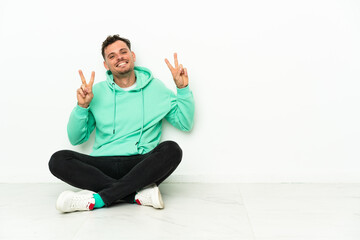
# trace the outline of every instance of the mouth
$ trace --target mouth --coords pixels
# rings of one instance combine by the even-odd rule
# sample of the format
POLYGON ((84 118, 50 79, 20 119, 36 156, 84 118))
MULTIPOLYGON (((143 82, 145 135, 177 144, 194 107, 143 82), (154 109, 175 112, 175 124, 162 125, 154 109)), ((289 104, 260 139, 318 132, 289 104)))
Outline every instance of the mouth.
POLYGON ((116 65, 116 67, 122 67, 126 65, 127 63, 127 61, 123 61, 125 62, 121 62, 116 65))

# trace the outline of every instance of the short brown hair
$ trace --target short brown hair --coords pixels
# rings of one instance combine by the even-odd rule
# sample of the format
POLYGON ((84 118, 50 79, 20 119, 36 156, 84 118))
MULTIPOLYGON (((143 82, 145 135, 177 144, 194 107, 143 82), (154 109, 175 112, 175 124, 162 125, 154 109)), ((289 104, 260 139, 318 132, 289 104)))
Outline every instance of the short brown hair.
POLYGON ((131 45, 130 40, 129 40, 125 38, 120 37, 119 34, 117 34, 112 36, 110 35, 108 36, 102 44, 102 55, 105 60, 104 52, 105 48, 109 45, 117 41, 121 41, 125 42, 131 52, 131 45))

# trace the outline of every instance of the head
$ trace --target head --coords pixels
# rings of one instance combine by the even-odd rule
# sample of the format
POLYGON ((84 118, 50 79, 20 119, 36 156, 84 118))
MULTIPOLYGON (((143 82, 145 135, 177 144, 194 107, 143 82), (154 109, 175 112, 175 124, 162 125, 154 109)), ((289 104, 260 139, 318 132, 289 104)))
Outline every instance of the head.
POLYGON ((134 64, 136 60, 135 53, 131 51, 131 44, 128 39, 122 38, 118 35, 114 35, 112 36, 108 36, 102 45, 102 55, 104 59, 104 65, 106 69, 111 71, 115 75, 123 75, 129 73, 134 70, 134 64))

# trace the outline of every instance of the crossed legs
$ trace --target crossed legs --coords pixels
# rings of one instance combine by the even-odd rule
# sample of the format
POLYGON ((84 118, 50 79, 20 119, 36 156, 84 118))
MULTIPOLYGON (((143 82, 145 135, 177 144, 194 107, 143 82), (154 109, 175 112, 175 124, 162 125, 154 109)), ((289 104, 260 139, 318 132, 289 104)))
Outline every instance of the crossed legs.
POLYGON ((166 179, 177 167, 181 161, 182 155, 182 151, 178 144, 172 141, 166 141, 161 143, 149 153, 143 155, 125 156, 113 156, 95 157, 68 150, 59 151, 53 154, 49 162, 49 168, 53 175, 72 186, 97 192, 100 196, 107 207, 118 201, 123 201, 131 203, 134 201, 134 197, 137 191, 153 183, 158 185, 166 179))

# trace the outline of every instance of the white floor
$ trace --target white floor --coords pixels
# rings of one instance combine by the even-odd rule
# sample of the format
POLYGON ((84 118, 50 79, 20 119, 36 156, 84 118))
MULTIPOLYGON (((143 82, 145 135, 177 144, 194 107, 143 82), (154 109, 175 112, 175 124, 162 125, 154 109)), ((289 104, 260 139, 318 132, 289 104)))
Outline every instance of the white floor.
POLYGON ((80 212, 65 214, 58 213, 54 206, 58 195, 62 190, 74 189, 65 184, 0 184, 0 240, 17 239, 62 239, 84 239, 88 240, 109 239, 208 239, 222 240, 226 239, 297 240, 335 240, 360 239, 360 184, 196 184, 184 183, 180 184, 168 183, 160 186, 165 204, 165 210, 156 210, 152 208, 129 204, 121 204, 88 212, 80 212))

